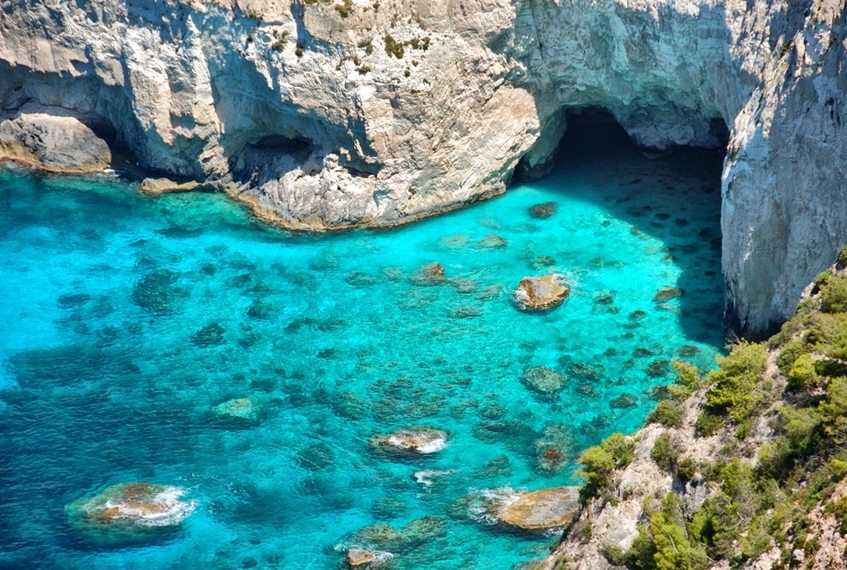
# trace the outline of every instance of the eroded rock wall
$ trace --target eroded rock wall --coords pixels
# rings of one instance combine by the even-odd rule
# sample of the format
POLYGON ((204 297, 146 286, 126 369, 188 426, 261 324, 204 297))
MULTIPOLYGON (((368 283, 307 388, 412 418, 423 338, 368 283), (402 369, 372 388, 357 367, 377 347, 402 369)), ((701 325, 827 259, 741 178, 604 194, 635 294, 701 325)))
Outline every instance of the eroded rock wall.
POLYGON ((290 228, 317 229, 393 225, 454 208, 504 191, 514 172, 543 175, 554 156, 570 108, 605 106, 637 141, 648 147, 721 144, 721 126, 733 130, 724 178, 724 266, 731 308, 744 333, 758 334, 791 313, 804 283, 827 263, 847 235, 840 197, 844 168, 840 153, 844 146, 844 1, 805 2, 688 0, 104 0, 53 1, 6 0, 0 13, 0 119, 19 120, 23 109, 62 108, 97 132, 128 148, 143 168, 216 186, 253 205, 257 212, 290 228))

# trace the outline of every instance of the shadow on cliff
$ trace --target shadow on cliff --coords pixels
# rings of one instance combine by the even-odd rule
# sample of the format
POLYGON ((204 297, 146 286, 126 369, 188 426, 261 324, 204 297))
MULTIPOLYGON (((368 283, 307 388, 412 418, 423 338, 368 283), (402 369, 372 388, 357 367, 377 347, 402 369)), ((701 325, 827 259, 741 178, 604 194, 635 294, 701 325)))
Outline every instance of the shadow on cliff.
POLYGON ((632 232, 648 235, 664 243, 663 257, 671 258, 681 272, 676 282, 656 282, 656 291, 668 287, 680 288, 684 293, 669 304, 654 301, 657 310, 678 310, 680 323, 687 337, 697 342, 718 343, 724 338, 723 311, 723 282, 721 274, 720 191, 722 165, 725 149, 680 148, 668 156, 655 156, 641 151, 609 114, 602 111, 593 111, 568 118, 568 131, 561 140, 557 162, 547 182, 563 181, 560 192, 564 195, 579 192, 579 198, 597 203, 613 218, 632 225, 632 232), (620 197, 609 201, 609 192, 590 192, 592 184, 620 188, 620 197))

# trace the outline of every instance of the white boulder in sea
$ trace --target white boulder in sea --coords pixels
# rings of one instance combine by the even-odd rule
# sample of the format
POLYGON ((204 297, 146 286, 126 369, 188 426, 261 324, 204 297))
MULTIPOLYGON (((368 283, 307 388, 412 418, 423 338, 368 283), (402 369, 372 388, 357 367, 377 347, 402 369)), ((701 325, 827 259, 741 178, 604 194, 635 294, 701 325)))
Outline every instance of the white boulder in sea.
POLYGON ((433 454, 447 447, 448 434, 444 431, 427 427, 403 429, 388 434, 371 437, 370 443, 371 447, 382 451, 416 456, 433 454))
POLYGON ((520 310, 532 312, 539 312, 554 309, 563 303, 569 297, 570 289, 564 276, 560 274, 553 274, 540 277, 523 277, 512 296, 515 303, 520 310))
POLYGON ((531 492, 491 494, 497 498, 490 501, 488 507, 491 514, 500 523, 523 530, 532 531, 538 531, 564 527, 572 521, 580 510, 578 487, 558 487, 531 492))
POLYGON ((146 541, 178 527, 195 509, 197 502, 181 500, 186 491, 178 487, 135 482, 116 484, 105 489, 93 496, 81 498, 67 505, 66 510, 72 526, 85 537, 102 544, 120 544, 146 541))

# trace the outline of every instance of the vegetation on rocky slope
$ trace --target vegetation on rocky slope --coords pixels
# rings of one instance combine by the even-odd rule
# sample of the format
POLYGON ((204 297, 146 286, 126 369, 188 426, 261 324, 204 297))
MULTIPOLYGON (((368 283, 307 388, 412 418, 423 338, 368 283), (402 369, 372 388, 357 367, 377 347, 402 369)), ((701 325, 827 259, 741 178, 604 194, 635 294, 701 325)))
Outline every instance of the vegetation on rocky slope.
MULTIPOLYGON (((610 564, 636 569, 703 569, 717 566, 737 568, 750 567, 757 560, 767 559, 766 565, 775 568, 833 567, 847 559, 844 537, 847 532, 847 307, 847 247, 834 267, 815 278, 792 319, 766 343, 738 342, 726 357, 718 359, 719 368, 703 376, 692 366, 675 362, 679 381, 668 389, 672 397, 660 403, 647 421, 667 428, 654 442, 650 457, 661 469, 673 476, 672 490, 664 496, 648 496, 644 501, 635 539, 628 549, 606 545, 600 551, 610 564), (693 429, 694 446, 680 447, 678 434, 686 405, 700 407, 693 429), (717 453, 705 456, 691 450, 707 440, 719 443, 717 453), (834 534, 821 531, 828 526, 837 529, 834 534)), ((628 438, 617 434, 583 453, 583 501, 596 507, 619 499, 612 484, 614 470, 624 468, 638 435, 628 438)))

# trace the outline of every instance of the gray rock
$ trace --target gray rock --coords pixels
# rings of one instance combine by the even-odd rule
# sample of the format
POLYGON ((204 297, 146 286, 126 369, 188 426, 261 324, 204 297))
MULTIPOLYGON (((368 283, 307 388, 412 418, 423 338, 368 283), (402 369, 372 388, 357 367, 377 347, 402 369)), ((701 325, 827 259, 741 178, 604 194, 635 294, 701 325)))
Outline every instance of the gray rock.
POLYGON ((69 115, 65 109, 58 109, 28 105, 27 112, 18 112, 0 122, 0 160, 11 159, 51 171, 77 173, 101 171, 110 165, 111 155, 108 145, 78 119, 69 115))

